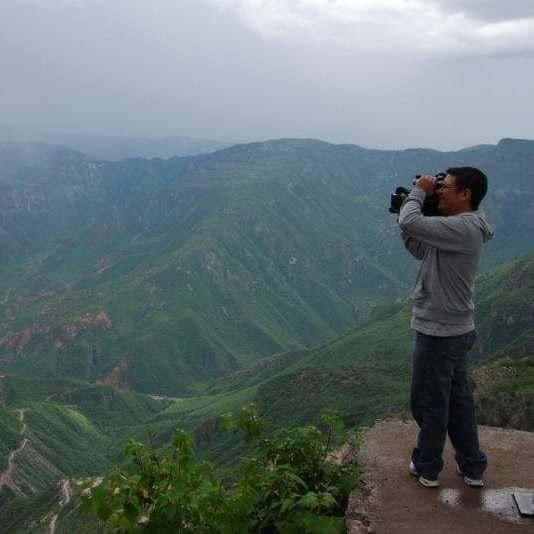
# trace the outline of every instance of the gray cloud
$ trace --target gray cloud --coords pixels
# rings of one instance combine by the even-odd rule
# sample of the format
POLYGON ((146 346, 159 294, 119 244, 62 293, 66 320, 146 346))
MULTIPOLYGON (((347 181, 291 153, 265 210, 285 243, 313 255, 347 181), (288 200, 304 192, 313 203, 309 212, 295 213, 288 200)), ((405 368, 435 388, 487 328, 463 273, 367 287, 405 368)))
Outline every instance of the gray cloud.
POLYGON ((499 0, 437 0, 438 4, 443 11, 453 13, 464 13, 473 18, 484 21, 492 22, 534 18, 534 0, 507 1, 499 0))
POLYGON ((527 45, 532 39, 528 20, 481 22, 483 14, 467 16, 467 2, 463 14, 454 9, 445 11, 425 1, 408 0, 338 1, 239 0, 6 0, 0 3, 0 121, 35 128, 86 130, 145 136, 181 135, 226 139, 258 139, 270 137, 317 137, 329 140, 381 147, 425 146, 454 147, 494 141, 503 136, 534 137, 530 98, 534 91, 533 58, 527 45))
POLYGON ((310 40, 321 41, 334 41, 369 51, 377 50, 394 52, 398 54, 453 54, 457 55, 482 54, 530 54, 534 52, 534 18, 528 18, 532 10, 530 0, 516 0, 515 8, 506 10, 490 0, 486 5, 481 2, 456 0, 450 2, 443 0, 298 0, 210 0, 213 4, 226 11, 234 13, 244 24, 267 38, 294 41, 310 40))

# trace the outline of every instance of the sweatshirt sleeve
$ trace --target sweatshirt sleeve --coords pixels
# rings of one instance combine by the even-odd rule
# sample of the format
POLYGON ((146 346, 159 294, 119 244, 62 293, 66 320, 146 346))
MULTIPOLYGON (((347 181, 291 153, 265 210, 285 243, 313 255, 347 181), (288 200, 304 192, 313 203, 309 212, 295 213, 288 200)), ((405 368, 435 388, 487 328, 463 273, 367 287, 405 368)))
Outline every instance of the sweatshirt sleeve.
POLYGON ((403 234, 424 244, 443 250, 461 253, 470 251, 470 235, 465 221, 462 217, 456 216, 445 217, 439 216, 428 217, 422 214, 422 209, 426 193, 414 186, 400 211, 399 224, 403 234))
POLYGON ((424 256, 425 246, 423 243, 415 238, 409 236, 406 232, 402 231, 401 234, 401 238, 403 242, 406 249, 417 259, 422 260, 424 256))

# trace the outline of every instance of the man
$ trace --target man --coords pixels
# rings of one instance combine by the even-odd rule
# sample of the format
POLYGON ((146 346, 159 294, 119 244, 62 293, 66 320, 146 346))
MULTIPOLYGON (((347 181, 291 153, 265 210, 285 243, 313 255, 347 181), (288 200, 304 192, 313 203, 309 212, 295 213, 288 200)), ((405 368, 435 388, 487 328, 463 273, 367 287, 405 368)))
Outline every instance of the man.
POLYGON ((409 470, 425 487, 439 487, 439 474, 443 467, 442 455, 447 433, 456 451, 457 472, 469 486, 483 487, 483 473, 487 464, 486 454, 480 450, 472 391, 468 383, 466 357, 476 338, 473 316, 474 308, 473 300, 474 282, 478 266, 482 244, 492 237, 492 232, 479 205, 487 190, 487 178, 480 170, 470 167, 449 168, 442 184, 437 183, 433 176, 423 176, 417 180, 400 211, 399 222, 405 247, 416 258, 422 261, 417 278, 413 296, 412 327, 416 332, 411 393, 411 410, 420 429, 416 447, 413 451, 409 470), (425 196, 435 190, 438 197, 438 209, 441 216, 423 216, 422 211, 425 196))

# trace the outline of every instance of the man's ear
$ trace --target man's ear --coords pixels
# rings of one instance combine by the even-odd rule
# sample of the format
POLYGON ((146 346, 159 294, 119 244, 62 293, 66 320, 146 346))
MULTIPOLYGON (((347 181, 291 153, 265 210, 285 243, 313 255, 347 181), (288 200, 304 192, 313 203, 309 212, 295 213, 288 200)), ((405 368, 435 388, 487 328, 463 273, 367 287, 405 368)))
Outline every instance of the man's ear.
POLYGON ((462 197, 463 198, 470 201, 472 196, 472 190, 467 188, 461 191, 462 197))

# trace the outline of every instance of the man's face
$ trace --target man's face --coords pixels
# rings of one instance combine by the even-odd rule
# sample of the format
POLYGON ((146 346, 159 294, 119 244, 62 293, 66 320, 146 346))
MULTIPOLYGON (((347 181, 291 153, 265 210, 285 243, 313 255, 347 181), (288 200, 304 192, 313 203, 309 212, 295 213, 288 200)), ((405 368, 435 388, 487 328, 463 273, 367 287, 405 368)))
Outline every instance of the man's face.
POLYGON ((466 190, 458 191, 456 187, 456 178, 448 173, 444 179, 442 187, 438 189, 437 193, 439 198, 438 206, 438 210, 445 215, 452 215, 471 210, 470 201, 471 190, 466 190))

